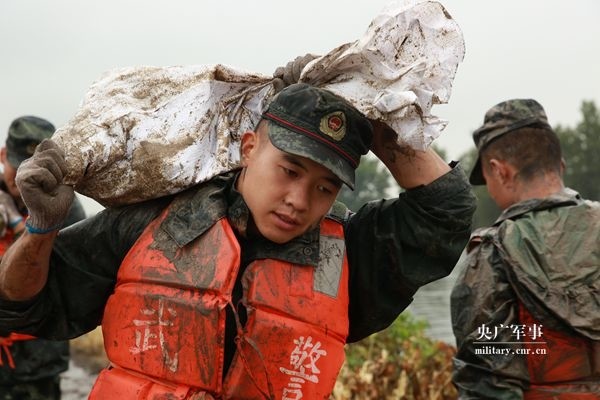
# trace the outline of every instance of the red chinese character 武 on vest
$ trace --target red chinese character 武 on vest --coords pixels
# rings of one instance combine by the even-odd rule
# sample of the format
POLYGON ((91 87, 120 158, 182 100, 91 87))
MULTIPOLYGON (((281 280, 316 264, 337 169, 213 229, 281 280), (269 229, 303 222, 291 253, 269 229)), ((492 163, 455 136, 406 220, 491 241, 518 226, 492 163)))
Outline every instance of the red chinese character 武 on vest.
POLYGON ((148 226, 124 260, 118 274, 116 287, 106 306, 103 323, 104 343, 111 367, 101 373, 90 395, 91 399, 276 399, 328 399, 344 360, 344 346, 348 332, 348 269, 342 225, 326 217, 321 224, 319 265, 315 268, 272 259, 256 260, 247 267, 242 278, 244 292, 243 301, 249 315, 244 327, 238 326, 237 350, 227 375, 223 377, 226 308, 232 306, 232 292, 240 266, 240 247, 227 218, 220 219, 203 234, 187 245, 180 247, 161 229, 161 223, 168 214, 168 210, 148 226))

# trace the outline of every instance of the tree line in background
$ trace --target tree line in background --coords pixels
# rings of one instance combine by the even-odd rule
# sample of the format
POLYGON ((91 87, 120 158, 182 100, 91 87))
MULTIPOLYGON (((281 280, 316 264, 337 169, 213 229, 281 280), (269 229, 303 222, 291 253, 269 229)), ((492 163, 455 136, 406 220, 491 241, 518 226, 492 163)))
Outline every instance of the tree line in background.
MULTIPOLYGON (((580 108, 581 114, 581 120, 575 127, 555 126, 554 129, 560 140, 566 167, 564 178, 565 185, 577 191, 586 199, 600 201, 600 188, 598 174, 600 170, 600 112, 593 101, 583 101, 580 108)), ((363 159, 357 171, 355 192, 344 187, 337 198, 352 210, 356 211, 365 202, 396 195, 388 192, 393 186, 391 175, 379 160, 367 157, 363 159)), ((475 186, 474 191, 478 199, 477 209, 473 219, 473 228, 491 225, 501 212, 488 194, 485 186, 475 186)), ((461 164, 468 175, 476 159, 477 152, 474 147, 460 157, 461 164)), ((437 152, 446 160, 444 150, 434 146, 437 152)))

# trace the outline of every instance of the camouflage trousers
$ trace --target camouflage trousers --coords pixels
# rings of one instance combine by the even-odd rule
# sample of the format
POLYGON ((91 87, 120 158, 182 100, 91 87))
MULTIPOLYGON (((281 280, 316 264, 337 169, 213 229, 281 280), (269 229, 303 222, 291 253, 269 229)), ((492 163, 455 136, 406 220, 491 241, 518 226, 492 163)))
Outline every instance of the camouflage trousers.
POLYGON ((23 383, 18 383, 8 386, 0 385, 0 400, 60 400, 61 395, 60 390, 60 378, 57 376, 36 381, 23 383))

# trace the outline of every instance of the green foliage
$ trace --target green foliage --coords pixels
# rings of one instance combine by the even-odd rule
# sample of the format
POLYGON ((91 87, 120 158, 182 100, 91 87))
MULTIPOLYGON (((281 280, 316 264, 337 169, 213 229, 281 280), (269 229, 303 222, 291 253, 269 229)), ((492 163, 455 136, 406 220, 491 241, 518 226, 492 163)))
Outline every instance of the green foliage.
POLYGON ((338 196, 338 200, 346 205, 350 210, 357 211, 361 206, 370 201, 385 198, 387 189, 391 186, 391 175, 381 161, 373 157, 363 157, 359 166, 356 171, 355 191, 351 190, 344 185, 338 196))
POLYGON ((360 366, 366 361, 374 358, 384 350, 390 351, 390 361, 397 361, 402 356, 399 352, 404 342, 411 341, 415 345, 424 350, 425 353, 431 354, 433 348, 432 343, 425 335, 425 330, 428 326, 427 321, 417 319, 408 312, 405 311, 385 330, 367 337, 358 343, 349 345, 346 352, 348 367, 353 368, 360 366))
POLYGON ((597 175, 600 171, 600 114, 598 109, 593 101, 583 101, 580 109, 582 114, 582 120, 573 128, 558 126, 555 130, 560 139, 563 152, 563 157, 566 162, 566 168, 564 178, 566 186, 570 187, 579 192, 584 198, 596 200, 600 200, 600 188, 597 175))
POLYGON ((452 359, 456 352, 454 347, 443 342, 430 339, 425 334, 426 322, 414 318, 408 312, 404 312, 390 327, 359 342, 347 346, 347 360, 338 377, 332 398, 336 400, 385 400, 389 399, 420 400, 453 400, 457 398, 456 390, 451 381, 452 367, 452 359))

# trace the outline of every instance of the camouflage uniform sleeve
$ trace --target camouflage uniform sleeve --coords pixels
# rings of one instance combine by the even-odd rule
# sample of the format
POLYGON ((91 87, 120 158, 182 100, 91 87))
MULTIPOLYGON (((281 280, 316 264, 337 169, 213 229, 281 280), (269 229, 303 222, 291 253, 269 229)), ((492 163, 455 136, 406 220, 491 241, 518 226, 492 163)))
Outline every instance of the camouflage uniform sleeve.
POLYGON ((34 300, 23 302, 15 302, 0 300, 0 331, 18 331, 49 339, 60 340, 73 338, 92 330, 101 322, 105 303, 114 288, 117 272, 124 257, 149 222, 157 216, 168 203, 167 198, 136 205, 104 210, 94 216, 61 230, 54 244, 47 285, 34 300))
POLYGON ((453 381, 459 392, 459 399, 498 399, 502 400, 523 399, 523 386, 528 379, 528 374, 525 356, 513 353, 521 345, 505 343, 516 341, 511 328, 518 325, 518 306, 516 296, 509 283, 503 262, 496 248, 495 242, 494 227, 475 231, 457 267, 460 271, 451 295, 451 312, 453 329, 457 344, 457 352, 454 362, 453 381))
POLYGON ((456 166, 449 172, 430 184, 401 193, 398 198, 368 203, 348 219, 345 228, 345 234, 350 271, 350 305, 349 309, 350 331, 348 342, 354 342, 387 327, 412 300, 413 295, 420 286, 448 275, 451 271, 469 237, 471 220, 475 207, 475 197, 460 166, 456 166))

